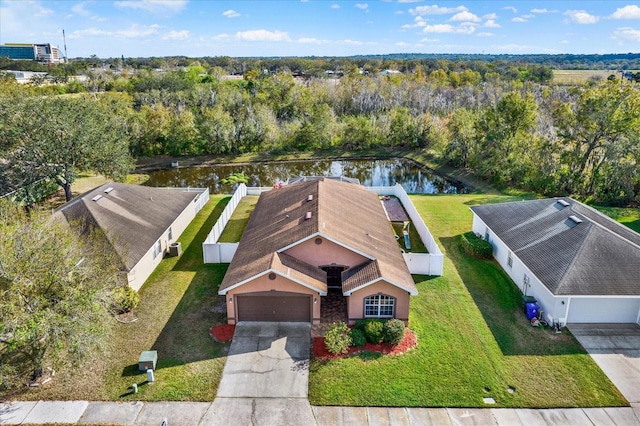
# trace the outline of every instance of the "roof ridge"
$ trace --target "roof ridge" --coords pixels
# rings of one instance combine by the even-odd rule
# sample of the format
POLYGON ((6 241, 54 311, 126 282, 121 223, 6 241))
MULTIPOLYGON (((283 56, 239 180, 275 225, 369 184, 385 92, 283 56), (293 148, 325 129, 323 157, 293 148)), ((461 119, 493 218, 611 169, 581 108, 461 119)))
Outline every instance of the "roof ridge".
MULTIPOLYGON (((574 266, 584 250, 586 250, 586 246, 583 242, 592 234, 589 232, 585 232, 585 233, 580 240, 578 245, 579 249, 575 251, 574 255, 571 260, 571 261, 567 266, 563 272, 561 277, 558 281, 555 291, 556 294, 558 294, 560 289, 563 287, 566 282, 569 272, 573 270, 573 266, 574 266)), ((591 224, 594 222, 590 221, 588 222, 591 224)))
MULTIPOLYGON (((638 249, 640 249, 640 245, 634 242, 614 231, 600 224, 584 214, 574 210, 572 205, 571 210, 576 213, 588 219, 590 223, 603 230, 611 234, 638 249)), ((638 233, 632 229, 627 227, 611 218, 605 214, 581 202, 580 205, 586 207, 590 212, 595 214, 603 218, 620 229, 636 233, 638 233)))

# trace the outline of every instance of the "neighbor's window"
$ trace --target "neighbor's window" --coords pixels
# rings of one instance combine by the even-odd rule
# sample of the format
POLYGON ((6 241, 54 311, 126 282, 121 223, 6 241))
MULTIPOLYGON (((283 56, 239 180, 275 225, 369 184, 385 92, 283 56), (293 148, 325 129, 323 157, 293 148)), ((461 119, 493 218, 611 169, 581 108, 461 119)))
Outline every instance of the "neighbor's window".
POLYGON ((154 245, 153 250, 153 259, 154 259, 160 254, 161 250, 161 243, 159 239, 154 245))
POLYGON ((510 251, 508 254, 508 258, 507 263, 509 267, 512 267, 513 261, 512 254, 510 251))
POLYGON ((364 298, 364 311, 365 317, 393 317, 394 315, 395 298, 385 295, 375 295, 364 298))
POLYGON ((485 234, 484 239, 487 241, 489 241, 490 233, 489 229, 487 226, 485 229, 485 234))
POLYGON ((168 231, 168 240, 171 241, 173 240, 172 232, 172 228, 170 227, 168 231))

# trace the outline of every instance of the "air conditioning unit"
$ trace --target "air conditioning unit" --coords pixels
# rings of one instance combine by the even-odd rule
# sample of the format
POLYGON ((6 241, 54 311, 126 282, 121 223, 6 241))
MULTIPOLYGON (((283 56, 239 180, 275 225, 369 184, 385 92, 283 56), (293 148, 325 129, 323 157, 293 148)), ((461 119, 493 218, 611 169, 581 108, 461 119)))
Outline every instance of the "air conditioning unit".
POLYGON ((169 245, 169 256, 172 257, 180 256, 182 254, 181 243, 179 242, 174 242, 169 245))

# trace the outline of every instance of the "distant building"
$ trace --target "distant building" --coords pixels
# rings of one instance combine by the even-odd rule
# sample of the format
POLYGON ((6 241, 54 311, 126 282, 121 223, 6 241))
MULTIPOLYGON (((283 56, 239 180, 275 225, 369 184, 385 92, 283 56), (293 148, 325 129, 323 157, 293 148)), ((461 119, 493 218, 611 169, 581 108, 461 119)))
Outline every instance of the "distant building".
POLYGON ((7 57, 14 60, 31 60, 43 63, 52 63, 56 64, 64 61, 58 48, 49 44, 31 44, 7 43, 0 46, 0 57, 7 57))
POLYGON ((6 72, 14 75, 17 83, 24 84, 33 82, 35 79, 40 78, 44 79, 49 74, 45 72, 19 71, 7 70, 6 72))

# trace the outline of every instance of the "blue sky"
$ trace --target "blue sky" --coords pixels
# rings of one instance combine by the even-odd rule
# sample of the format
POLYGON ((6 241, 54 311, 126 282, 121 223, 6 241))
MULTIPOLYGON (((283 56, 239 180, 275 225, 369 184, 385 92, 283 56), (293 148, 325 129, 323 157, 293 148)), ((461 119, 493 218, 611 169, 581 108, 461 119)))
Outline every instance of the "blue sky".
POLYGON ((640 3, 628 1, 414 1, 410 0, 380 1, 285 0, 237 1, 189 0, 52 1, 0 0, 0 44, 15 42, 50 43, 63 47, 62 30, 66 32, 69 57, 140 57, 182 55, 193 57, 204 56, 337 56, 396 53, 485 53, 489 54, 564 53, 640 53, 640 3))

